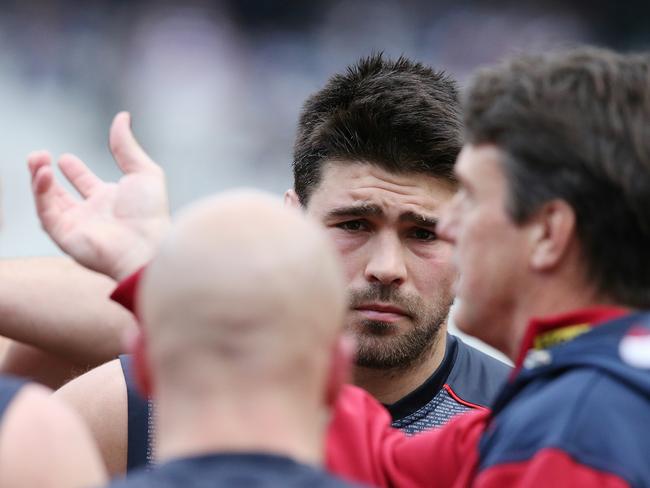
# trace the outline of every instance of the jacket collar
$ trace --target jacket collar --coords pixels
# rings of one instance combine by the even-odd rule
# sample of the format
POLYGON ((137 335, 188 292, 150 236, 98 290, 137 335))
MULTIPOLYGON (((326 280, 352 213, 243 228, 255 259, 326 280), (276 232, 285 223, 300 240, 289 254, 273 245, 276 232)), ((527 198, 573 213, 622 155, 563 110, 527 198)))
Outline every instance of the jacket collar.
POLYGON ((561 314, 539 318, 535 318, 530 321, 516 361, 513 376, 520 370, 530 350, 541 350, 549 348, 561 343, 567 342, 585 333, 601 324, 629 313, 628 308, 599 306, 590 308, 580 309, 561 314))

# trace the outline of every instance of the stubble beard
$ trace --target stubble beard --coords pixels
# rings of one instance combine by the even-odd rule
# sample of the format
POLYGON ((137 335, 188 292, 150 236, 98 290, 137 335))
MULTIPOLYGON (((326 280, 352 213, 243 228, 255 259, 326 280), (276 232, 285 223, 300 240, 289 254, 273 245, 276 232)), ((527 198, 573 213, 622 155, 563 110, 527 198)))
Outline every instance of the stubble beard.
POLYGON ((447 318, 451 303, 442 297, 428 311, 420 297, 406 296, 393 286, 374 284, 365 289, 351 292, 351 310, 360 304, 376 301, 388 302, 403 309, 408 315, 412 326, 410 330, 397 335, 399 325, 386 322, 367 320, 360 322, 354 327, 357 344, 357 354, 355 362, 356 366, 374 369, 401 371, 412 369, 425 360, 429 353, 439 341, 442 328, 447 318))

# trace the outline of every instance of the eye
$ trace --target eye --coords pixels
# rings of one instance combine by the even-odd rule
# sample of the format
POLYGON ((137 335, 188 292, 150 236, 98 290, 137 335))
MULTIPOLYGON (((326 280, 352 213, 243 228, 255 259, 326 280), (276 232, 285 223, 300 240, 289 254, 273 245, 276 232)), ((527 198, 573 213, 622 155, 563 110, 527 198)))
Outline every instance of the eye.
POLYGON ((353 232, 364 231, 368 229, 368 224, 361 220, 353 220, 349 221, 342 222, 335 224, 335 228, 336 227, 346 231, 353 232))
POLYGON ((437 235, 434 231, 422 228, 415 228, 410 231, 410 237, 422 241, 433 241, 437 239, 437 235))

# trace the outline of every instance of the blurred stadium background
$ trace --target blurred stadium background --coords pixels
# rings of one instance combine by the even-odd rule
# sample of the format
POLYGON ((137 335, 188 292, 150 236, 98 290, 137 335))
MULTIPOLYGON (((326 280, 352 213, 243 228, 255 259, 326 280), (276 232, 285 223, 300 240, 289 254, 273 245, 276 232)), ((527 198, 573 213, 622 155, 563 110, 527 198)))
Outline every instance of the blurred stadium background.
POLYGON ((279 194, 291 185, 290 164, 295 124, 302 101, 331 75, 362 56, 378 50, 393 56, 403 54, 452 73, 462 83, 473 69, 519 50, 539 50, 582 43, 602 45, 625 50, 640 50, 650 46, 650 1, 552 1, 538 2, 461 0, 451 1, 403 0, 397 3, 381 0, 251 0, 166 2, 142 1, 47 1, 0 2, 0 177, 2 181, 3 227, 0 237, 0 257, 57 254, 57 250, 39 229, 32 204, 24 156, 33 149, 49 149, 55 157, 66 150, 77 154, 105 179, 119 177, 107 149, 107 132, 112 116, 122 108, 132 112, 134 129, 143 146, 167 171, 173 209, 204 194, 235 186, 257 186, 279 194))

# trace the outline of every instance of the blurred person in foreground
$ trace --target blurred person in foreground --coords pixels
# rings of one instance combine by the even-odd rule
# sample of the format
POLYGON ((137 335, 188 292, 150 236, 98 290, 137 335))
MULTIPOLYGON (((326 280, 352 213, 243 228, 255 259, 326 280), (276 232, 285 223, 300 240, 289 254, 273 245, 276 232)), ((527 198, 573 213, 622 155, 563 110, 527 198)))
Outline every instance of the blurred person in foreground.
POLYGON ((106 472, 98 451, 88 430, 77 413, 60 400, 52 397, 51 391, 41 385, 30 383, 24 380, 3 374, 0 378, 0 486, 20 488, 29 487, 60 488, 75 488, 100 485, 106 481, 106 472))
POLYGON ((280 199, 251 191, 231 192, 200 201, 181 213, 144 274, 138 306, 143 326, 142 337, 136 341, 133 364, 141 385, 156 401, 159 467, 138 470, 110 486, 119 487, 170 486, 187 487, 246 486, 299 487, 339 487, 352 486, 318 469, 324 458, 324 439, 330 405, 349 368, 340 334, 347 303, 342 273, 335 251, 318 225, 283 205, 280 199), (327 314, 312 312, 327 309, 327 314))
POLYGON ((479 71, 468 88, 464 104, 467 141, 454 168, 461 186, 438 226, 439 235, 453 244, 460 275, 456 288, 459 303, 456 317, 460 328, 500 349, 516 363, 515 372, 498 396, 491 411, 474 411, 458 417, 441 429, 410 437, 390 427, 390 414, 365 391, 348 385, 341 389, 328 435, 327 466, 337 474, 374 485, 407 487, 600 486, 619 487, 650 486, 650 314, 642 311, 650 308, 650 130, 650 61, 647 55, 622 55, 604 50, 583 48, 565 52, 518 56, 501 65, 479 71))
MULTIPOLYGON (((345 329, 355 336, 359 347, 352 381, 370 392, 391 411, 394 426, 413 434, 445 423, 456 414, 487 407, 509 370, 501 363, 446 333, 446 320, 453 297, 451 286, 457 276, 451 261, 451 246, 436 237, 435 228, 442 206, 450 200, 457 186, 452 167, 460 146, 460 116, 455 83, 442 74, 404 58, 393 61, 378 55, 363 59, 336 76, 305 102, 298 127, 294 156, 294 188, 286 193, 286 204, 303 209, 322 223, 342 257, 351 298, 345 329)), ((146 156, 131 134, 128 115, 120 113, 111 128, 111 148, 125 176, 117 184, 101 182, 76 156, 64 155, 58 165, 84 198, 79 202, 53 181, 48 154, 38 152, 30 157, 37 207, 43 226, 60 247, 84 265, 119 280, 148 261, 169 218, 162 169, 146 156)), ((86 374, 62 388, 58 393, 81 411, 95 434, 112 474, 154 461, 154 404, 139 397, 133 384, 129 356, 125 356, 86 374)), ((62 317, 75 312, 61 310, 62 317)))
POLYGON ((53 398, 48 388, 11 375, 0 375, 0 486, 7 488, 39 487, 48 488, 75 488, 102 484, 106 479, 106 471, 92 437, 77 413, 60 400, 53 398))

